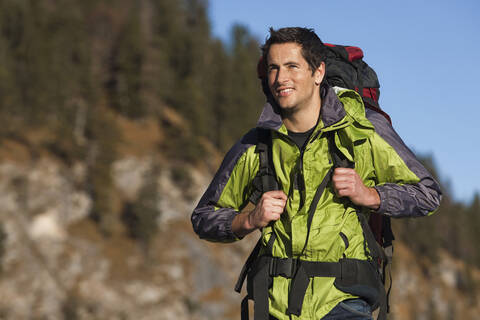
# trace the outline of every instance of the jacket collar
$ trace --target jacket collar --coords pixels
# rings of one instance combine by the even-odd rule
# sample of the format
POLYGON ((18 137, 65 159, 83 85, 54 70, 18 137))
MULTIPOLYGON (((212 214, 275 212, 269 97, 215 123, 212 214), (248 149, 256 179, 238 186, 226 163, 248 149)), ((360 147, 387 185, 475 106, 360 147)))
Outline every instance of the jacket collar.
MULTIPOLYGON (((344 119, 346 115, 346 112, 342 103, 338 98, 333 88, 326 86, 321 88, 322 105, 320 111, 320 117, 324 129, 338 123, 344 119)), ((269 97, 266 104, 264 105, 263 110, 257 123, 257 127, 279 131, 283 125, 282 119, 279 108, 271 97, 269 97)))

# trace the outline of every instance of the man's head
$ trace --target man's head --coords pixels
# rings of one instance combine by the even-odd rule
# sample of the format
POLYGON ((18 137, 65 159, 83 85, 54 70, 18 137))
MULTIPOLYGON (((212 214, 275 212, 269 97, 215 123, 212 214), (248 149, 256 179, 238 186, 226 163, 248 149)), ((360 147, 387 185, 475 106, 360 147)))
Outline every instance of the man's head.
POLYGON ((312 30, 303 28, 284 28, 277 31, 270 29, 271 34, 262 48, 263 52, 263 60, 266 66, 268 88, 271 94, 281 109, 284 116, 295 114, 298 111, 304 110, 308 112, 312 110, 318 110, 321 104, 320 93, 320 86, 325 75, 324 50, 324 45, 312 30))
POLYGON ((302 47, 302 57, 306 60, 312 71, 316 70, 325 59, 326 49, 323 43, 312 29, 296 27, 289 27, 287 28, 283 28, 276 30, 270 27, 270 35, 265 42, 265 43, 261 48, 262 50, 263 60, 267 66, 268 64, 268 55, 270 48, 273 44, 290 43, 288 42, 296 43, 302 47))

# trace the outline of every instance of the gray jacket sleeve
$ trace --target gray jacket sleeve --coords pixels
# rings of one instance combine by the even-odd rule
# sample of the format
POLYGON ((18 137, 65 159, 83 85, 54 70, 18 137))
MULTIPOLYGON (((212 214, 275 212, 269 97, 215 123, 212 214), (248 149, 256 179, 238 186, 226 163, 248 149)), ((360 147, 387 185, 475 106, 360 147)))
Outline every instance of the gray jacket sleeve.
POLYGON ((247 150, 250 147, 256 144, 256 132, 252 130, 233 146, 227 154, 209 186, 192 213, 191 220, 194 230, 200 238, 212 241, 225 242, 231 242, 238 239, 231 229, 233 219, 239 212, 232 208, 219 207, 218 202, 227 183, 238 161, 247 150))
POLYGON ((376 131, 387 143, 391 145, 407 166, 420 180, 418 183, 401 185, 392 183, 383 184, 375 187, 380 196, 381 204, 377 212, 395 217, 414 217, 425 216, 436 210, 440 204, 442 193, 439 184, 427 170, 418 160, 413 153, 405 144, 389 123, 384 116, 374 111, 367 109, 366 112, 368 120, 374 125, 376 131))

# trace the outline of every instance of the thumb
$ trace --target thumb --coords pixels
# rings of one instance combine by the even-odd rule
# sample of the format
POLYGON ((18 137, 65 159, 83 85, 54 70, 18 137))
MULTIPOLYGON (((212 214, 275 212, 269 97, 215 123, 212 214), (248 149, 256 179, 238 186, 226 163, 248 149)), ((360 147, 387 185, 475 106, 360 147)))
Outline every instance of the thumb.
POLYGON ((287 200, 287 197, 285 193, 281 190, 275 190, 264 193, 270 197, 278 199, 287 200))

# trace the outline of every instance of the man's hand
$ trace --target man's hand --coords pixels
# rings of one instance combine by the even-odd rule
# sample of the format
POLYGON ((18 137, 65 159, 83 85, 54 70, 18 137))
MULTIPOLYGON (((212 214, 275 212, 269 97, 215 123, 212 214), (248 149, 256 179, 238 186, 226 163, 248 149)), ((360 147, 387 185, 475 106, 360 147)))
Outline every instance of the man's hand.
POLYGON ((285 204, 286 206, 287 197, 283 191, 275 190, 277 191, 270 191, 263 194, 256 206, 252 211, 239 213, 234 219, 232 223, 232 230, 238 237, 242 237, 255 230, 267 226, 272 221, 280 220, 280 215, 284 212, 285 204))
POLYGON ((374 209, 378 209, 380 205, 380 198, 377 191, 373 188, 366 187, 355 169, 345 168, 335 168, 332 179, 333 186, 336 193, 339 197, 349 197, 352 202, 357 205, 374 209))
POLYGON ((283 213, 285 205, 286 205, 287 197, 283 191, 270 191, 263 194, 257 205, 254 210, 249 213, 248 218, 248 222, 252 227, 257 228, 262 228, 268 225, 271 221, 275 221, 280 219, 280 215, 283 213))

